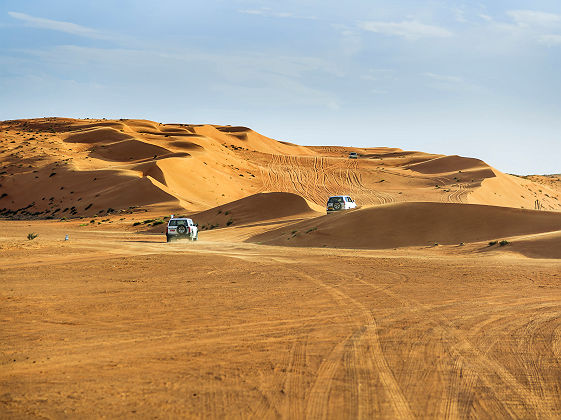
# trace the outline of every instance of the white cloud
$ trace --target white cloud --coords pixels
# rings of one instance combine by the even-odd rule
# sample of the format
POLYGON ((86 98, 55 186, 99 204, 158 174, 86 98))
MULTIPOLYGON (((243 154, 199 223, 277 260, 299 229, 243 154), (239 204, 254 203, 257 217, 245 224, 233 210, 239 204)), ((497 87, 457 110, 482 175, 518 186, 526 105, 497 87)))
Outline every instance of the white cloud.
POLYGON ((430 78, 441 82, 458 83, 463 83, 464 79, 460 77, 454 76, 437 74, 428 72, 424 74, 425 76, 430 78))
POLYGON ((389 22, 372 21, 359 23, 359 27, 364 30, 391 36, 396 36, 410 40, 415 40, 421 38, 429 38, 439 37, 437 38, 449 37, 453 35, 449 30, 438 26, 424 24, 417 21, 389 22))
POLYGON ((552 47, 553 46, 561 46, 561 35, 551 34, 549 35, 544 35, 538 38, 538 41, 542 44, 552 47))
POLYGON ((250 9, 240 10, 237 12, 244 14, 254 15, 266 17, 281 18, 303 19, 310 20, 315 20, 318 18, 314 16, 304 16, 298 15, 288 12, 281 12, 275 11, 269 8, 263 8, 261 9, 250 9))
POLYGON ((93 29, 69 22, 40 18, 17 12, 7 12, 11 17, 25 22, 26 26, 62 32, 85 37, 99 39, 106 39, 110 38, 109 36, 93 29))
POLYGON ((513 19, 516 24, 523 27, 538 26, 550 26, 555 25, 561 23, 561 15, 556 14, 530 10, 510 10, 512 11, 507 11, 507 15, 513 19))

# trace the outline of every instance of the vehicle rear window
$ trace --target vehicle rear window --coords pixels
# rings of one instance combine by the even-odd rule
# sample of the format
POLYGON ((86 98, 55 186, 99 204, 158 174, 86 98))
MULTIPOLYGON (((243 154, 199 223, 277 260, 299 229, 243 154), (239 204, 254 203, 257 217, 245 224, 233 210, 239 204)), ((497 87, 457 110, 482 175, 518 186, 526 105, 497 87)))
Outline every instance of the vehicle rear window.
POLYGON ((342 197, 331 197, 330 199, 329 197, 328 203, 343 203, 343 201, 344 201, 342 197))
POLYGON ((185 220, 170 220, 169 222, 169 226, 176 226, 183 225, 187 225, 187 221, 185 220))

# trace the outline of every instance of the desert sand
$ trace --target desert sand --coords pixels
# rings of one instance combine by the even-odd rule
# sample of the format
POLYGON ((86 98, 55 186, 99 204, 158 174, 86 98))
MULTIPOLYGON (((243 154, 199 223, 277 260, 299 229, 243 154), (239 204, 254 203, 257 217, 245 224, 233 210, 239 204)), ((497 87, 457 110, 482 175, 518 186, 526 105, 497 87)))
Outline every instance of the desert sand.
POLYGON ((0 418, 176 418, 374 418, 557 418, 561 417, 561 176, 509 176, 478 159, 388 148, 308 147, 272 140, 245 127, 156 123, 143 120, 83 120, 47 118, 0 122, 0 332, 0 418), (171 214, 191 216, 201 229, 198 242, 165 243, 165 220, 171 214), (333 194, 350 194, 360 206, 357 210, 325 215, 325 200, 333 194), (361 155, 356 161, 347 158, 351 150, 361 155), (25 238, 32 232, 40 235, 32 241, 25 238))

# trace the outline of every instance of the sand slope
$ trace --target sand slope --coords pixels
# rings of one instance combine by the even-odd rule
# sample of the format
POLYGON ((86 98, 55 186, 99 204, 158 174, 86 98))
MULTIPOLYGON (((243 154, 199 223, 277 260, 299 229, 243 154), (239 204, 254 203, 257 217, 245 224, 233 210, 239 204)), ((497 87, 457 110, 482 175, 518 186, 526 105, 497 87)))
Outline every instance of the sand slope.
POLYGON ((449 203, 398 203, 329 215, 295 224, 252 237, 249 242, 291 246, 333 247, 350 248, 383 249, 396 247, 446 245, 493 240, 514 236, 561 230, 561 213, 545 212, 489 206, 449 203))

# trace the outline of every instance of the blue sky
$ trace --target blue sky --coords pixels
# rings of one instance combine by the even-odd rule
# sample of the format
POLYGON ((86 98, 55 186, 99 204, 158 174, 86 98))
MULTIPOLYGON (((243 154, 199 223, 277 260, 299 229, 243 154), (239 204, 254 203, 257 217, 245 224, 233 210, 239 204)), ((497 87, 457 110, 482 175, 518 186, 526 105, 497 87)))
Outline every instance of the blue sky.
POLYGON ((0 4, 0 120, 49 116, 125 118, 145 118, 161 122, 206 123, 244 125, 273 138, 309 145, 326 144, 399 147, 405 149, 478 157, 508 173, 561 173, 561 3, 557 0, 430 1, 408 0, 380 1, 287 0, 283 2, 238 0, 178 1, 78 1, 2 0, 0 4))

